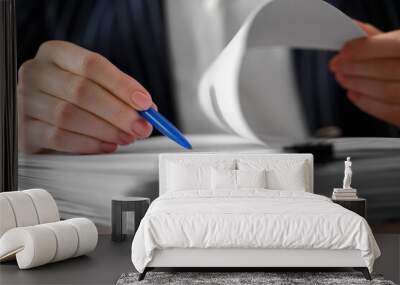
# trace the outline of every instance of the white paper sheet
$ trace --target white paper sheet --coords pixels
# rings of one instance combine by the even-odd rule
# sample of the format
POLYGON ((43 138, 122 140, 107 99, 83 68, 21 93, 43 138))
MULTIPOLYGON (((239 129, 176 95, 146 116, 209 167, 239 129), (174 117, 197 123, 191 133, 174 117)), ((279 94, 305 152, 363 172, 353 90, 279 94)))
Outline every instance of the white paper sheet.
MULTIPOLYGON (((108 227, 111 223, 111 201, 113 196, 141 196, 153 199, 158 196, 158 153, 181 152, 186 151, 167 138, 163 137, 154 137, 136 142, 130 146, 120 147, 116 153, 85 156, 59 154, 19 155, 19 189, 38 188, 45 188, 50 192, 56 201, 62 218, 67 219, 75 217, 87 217, 99 225, 108 227)), ((224 152, 228 151, 247 152, 273 152, 262 145, 252 143, 237 136, 225 135, 191 135, 187 136, 195 151, 204 152, 224 152)))
MULTIPOLYGON (((158 154, 185 151, 165 137, 153 137, 146 140, 139 141, 130 146, 122 147, 114 154, 102 155, 81 156, 60 154, 44 155, 19 155, 19 189, 38 188, 45 188, 50 192, 56 201, 62 218, 67 219, 75 217, 87 217, 99 225, 108 227, 111 223, 111 199, 115 196, 142 196, 154 199, 158 194, 158 154)), ((350 156, 363 160, 357 166, 358 188, 362 190, 365 195, 377 195, 381 197, 369 213, 369 219, 379 222, 394 219, 395 209, 400 207, 400 201, 394 201, 393 196, 397 191, 399 185, 400 157, 399 153, 400 147, 398 140, 382 138, 367 139, 363 138, 346 139, 327 140, 334 145, 340 157, 350 156), (390 159, 385 155, 390 150, 390 159)), ((191 135, 187 137, 197 152, 227 152, 250 153, 277 153, 280 149, 272 149, 260 144, 253 144, 248 140, 236 136, 224 135, 191 135)), ((336 185, 338 177, 343 175, 343 162, 342 160, 316 169, 316 185, 320 187, 314 191, 320 194, 330 195, 332 185, 336 185)), ((0 200, 0 210, 4 209, 0 200)), ((13 225, 6 226, 7 230, 13 225)))
POLYGON ((349 40, 365 36, 364 32, 347 16, 334 7, 321 0, 277 0, 267 1, 250 15, 236 35, 219 56, 205 74, 199 88, 200 101, 203 109, 207 115, 214 123, 243 137, 258 141, 270 142, 271 138, 282 137, 293 139, 305 139, 308 135, 304 122, 303 115, 294 86, 294 81, 288 48, 298 48, 338 50, 349 40))

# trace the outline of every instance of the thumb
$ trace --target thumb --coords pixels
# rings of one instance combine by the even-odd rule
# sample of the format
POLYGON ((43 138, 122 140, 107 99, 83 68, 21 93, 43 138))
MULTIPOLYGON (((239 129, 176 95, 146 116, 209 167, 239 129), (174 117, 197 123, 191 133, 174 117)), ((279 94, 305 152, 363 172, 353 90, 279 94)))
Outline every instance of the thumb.
POLYGON ((368 36, 374 36, 383 33, 383 32, 372 25, 361 21, 355 20, 353 20, 362 30, 366 32, 368 36))

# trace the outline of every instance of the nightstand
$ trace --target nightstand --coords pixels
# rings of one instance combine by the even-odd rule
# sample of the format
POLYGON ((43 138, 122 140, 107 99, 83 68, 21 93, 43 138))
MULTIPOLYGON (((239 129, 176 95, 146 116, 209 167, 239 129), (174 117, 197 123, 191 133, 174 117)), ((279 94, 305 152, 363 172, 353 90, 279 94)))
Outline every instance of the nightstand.
POLYGON ((356 198, 358 199, 346 200, 342 200, 332 199, 333 202, 338 204, 347 209, 352 211, 365 218, 366 220, 367 216, 366 199, 362 198, 356 198))
POLYGON ((150 204, 150 199, 145 197, 114 197, 112 200, 112 240, 120 242, 124 240, 129 235, 133 236, 138 228, 140 223, 146 212, 150 204))

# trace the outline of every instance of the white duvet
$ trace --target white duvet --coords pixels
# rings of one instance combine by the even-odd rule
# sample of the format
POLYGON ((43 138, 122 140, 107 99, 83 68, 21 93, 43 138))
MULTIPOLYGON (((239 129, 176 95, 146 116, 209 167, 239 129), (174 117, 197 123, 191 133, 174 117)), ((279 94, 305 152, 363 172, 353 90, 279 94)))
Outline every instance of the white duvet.
POLYGON ((367 267, 372 272, 374 260, 380 255, 380 251, 373 236, 369 226, 364 218, 332 202, 327 198, 322 196, 304 192, 248 189, 239 191, 210 193, 203 191, 183 191, 164 194, 154 201, 142 221, 134 238, 132 246, 132 261, 136 269, 141 273, 152 258, 155 249, 176 248, 247 248, 332 249, 359 249, 367 267))

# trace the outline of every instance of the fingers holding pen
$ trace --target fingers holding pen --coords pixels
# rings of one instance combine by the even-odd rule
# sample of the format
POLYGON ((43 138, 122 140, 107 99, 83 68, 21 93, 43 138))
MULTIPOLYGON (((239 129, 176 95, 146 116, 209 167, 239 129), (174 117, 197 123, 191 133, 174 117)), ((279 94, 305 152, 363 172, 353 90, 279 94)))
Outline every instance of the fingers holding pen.
MULTIPOLYGON (((138 112, 103 88, 89 79, 64 71, 51 64, 36 62, 33 68, 38 72, 27 72, 24 82, 30 86, 30 93, 34 87, 39 92, 50 94, 63 102, 65 101, 95 116, 125 133, 135 138, 144 138, 150 135, 152 130, 151 125, 144 121, 138 113, 138 112)), ((47 110, 42 111, 48 114, 51 109, 45 104, 47 110)))
POLYGON ((145 110, 151 107, 157 108, 147 90, 136 80, 122 72, 103 56, 68 42, 58 41, 49 41, 41 45, 35 58, 24 63, 19 70, 18 81, 19 114, 18 118, 19 130, 19 142, 23 150, 32 153, 36 153, 46 149, 77 153, 101 153, 114 151, 117 145, 130 144, 136 140, 148 137, 152 131, 152 126, 139 115, 138 111, 145 110))
POLYGON ((32 119, 28 119, 26 122, 27 135, 30 139, 30 144, 29 148, 39 150, 48 149, 75 154, 87 154, 110 153, 114 152, 117 148, 116 144, 101 141, 97 139, 84 135, 68 131, 54 126, 43 121, 32 119))
POLYGON ((113 126, 109 123, 90 113, 83 110, 75 105, 44 93, 38 92, 34 92, 26 98, 26 115, 30 117, 47 123, 59 128, 90 137, 106 142, 122 145, 130 144, 135 140, 134 136, 121 131, 113 126))
POLYGON ((152 106, 153 102, 149 93, 141 84, 131 77, 122 72, 104 57, 100 55, 68 42, 54 41, 50 41, 43 44, 38 51, 37 58, 44 61, 51 62, 55 64, 62 69, 67 70, 75 74, 83 77, 89 79, 110 92, 128 105, 137 110, 145 110, 152 106))

